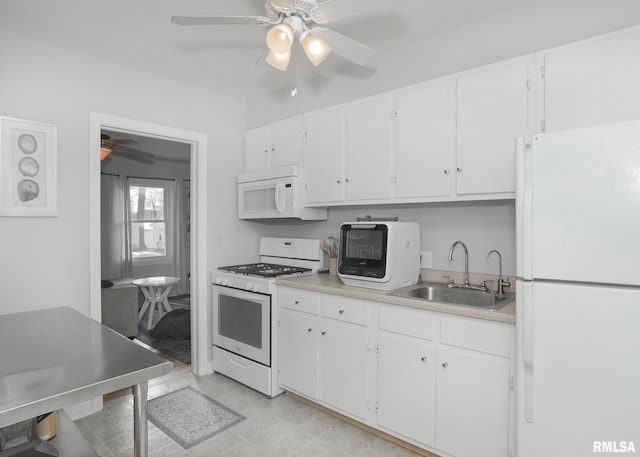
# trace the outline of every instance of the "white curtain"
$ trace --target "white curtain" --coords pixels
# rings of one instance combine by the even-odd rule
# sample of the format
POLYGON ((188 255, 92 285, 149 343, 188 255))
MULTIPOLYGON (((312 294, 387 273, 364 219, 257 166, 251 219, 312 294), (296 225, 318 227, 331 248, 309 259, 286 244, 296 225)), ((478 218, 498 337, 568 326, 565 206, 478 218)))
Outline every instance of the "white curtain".
POLYGON ((130 238, 130 218, 128 180, 124 175, 115 175, 101 174, 101 263, 102 279, 132 278, 132 262, 130 238))
POLYGON ((169 186, 170 212, 167 216, 167 233, 173 234, 174 262, 174 275, 180 278, 180 282, 173 287, 172 295, 190 294, 189 267, 189 240, 188 242, 189 229, 187 221, 189 200, 189 182, 181 179, 174 179, 169 186))

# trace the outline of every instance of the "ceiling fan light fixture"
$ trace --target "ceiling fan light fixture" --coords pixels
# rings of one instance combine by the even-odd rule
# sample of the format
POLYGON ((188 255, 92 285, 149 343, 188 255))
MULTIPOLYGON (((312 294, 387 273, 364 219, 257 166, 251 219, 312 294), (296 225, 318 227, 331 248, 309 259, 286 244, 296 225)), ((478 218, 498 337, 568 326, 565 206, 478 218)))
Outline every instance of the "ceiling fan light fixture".
POLYGON ((100 158, 101 162, 103 160, 112 152, 111 149, 107 148, 108 147, 101 146, 100 149, 100 158))
POLYGON ((294 33, 293 29, 290 25, 281 23, 274 26, 267 32, 266 39, 267 46, 269 47, 270 51, 280 54, 288 53, 290 51, 294 38, 294 33))
POLYGON ((315 67, 318 65, 328 56, 331 51, 331 47, 320 37, 312 33, 308 33, 300 39, 303 48, 307 57, 315 67))
POLYGON ((279 70, 283 71, 287 70, 291 55, 291 52, 289 51, 282 53, 277 53, 272 50, 270 50, 265 60, 273 67, 279 70))

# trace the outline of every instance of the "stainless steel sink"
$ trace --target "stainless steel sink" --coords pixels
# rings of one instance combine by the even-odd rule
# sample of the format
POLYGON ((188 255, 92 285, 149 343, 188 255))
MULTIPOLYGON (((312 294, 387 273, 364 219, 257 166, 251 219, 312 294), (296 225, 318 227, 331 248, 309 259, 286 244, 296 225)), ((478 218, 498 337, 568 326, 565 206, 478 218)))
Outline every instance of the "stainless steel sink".
POLYGON ((410 298, 434 302, 448 303, 465 305, 479 307, 486 309, 496 310, 503 307, 514 299, 515 295, 511 293, 506 293, 500 296, 490 291, 485 291, 468 288, 458 288, 456 287, 450 288, 447 284, 422 282, 415 285, 389 292, 388 295, 410 298))

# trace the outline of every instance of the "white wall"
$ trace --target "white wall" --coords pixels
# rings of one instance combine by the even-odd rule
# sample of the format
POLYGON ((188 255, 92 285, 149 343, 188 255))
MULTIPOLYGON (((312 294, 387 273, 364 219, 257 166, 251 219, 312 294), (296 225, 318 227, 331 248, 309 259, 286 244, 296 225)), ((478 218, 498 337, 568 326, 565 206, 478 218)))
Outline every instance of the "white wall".
POLYGON ((469 252, 469 271, 477 273, 498 274, 498 260, 494 257, 486 261, 487 252, 495 248, 501 252, 503 259, 503 273, 515 276, 515 206, 513 201, 493 201, 491 202, 478 202, 418 205, 401 205, 379 206, 374 209, 365 207, 333 208, 329 210, 329 217, 328 221, 312 222, 250 222, 269 236, 284 236, 302 238, 323 238, 330 235, 338 237, 341 222, 353 221, 360 216, 370 215, 376 217, 397 217, 401 220, 416 221, 421 225, 421 249, 433 252, 433 268, 443 270, 464 271, 464 256, 461 248, 456 248, 453 262, 448 262, 449 249, 455 241, 461 240, 467 245, 469 252))
POLYGON ((0 115, 55 124, 58 128, 58 216, 51 218, 0 218, 0 313, 60 306, 69 306, 89 315, 89 130, 90 112, 98 112, 208 134, 208 194, 210 249, 207 260, 210 267, 227 262, 238 254, 253 252, 258 241, 247 244, 230 242, 247 237, 257 239, 254 228, 238 221, 236 215, 235 175, 241 167, 245 113, 242 101, 102 61, 13 34, 0 31, 0 115), (218 232, 229 239, 228 246, 214 248, 213 234, 218 232))
POLYGON ((636 0, 535 0, 487 18, 378 55, 366 68, 350 65, 334 72, 331 79, 320 77, 297 80, 297 96, 292 97, 281 91, 251 100, 247 103, 247 127, 250 128, 306 112, 414 84, 431 79, 510 58, 528 54, 635 25, 640 24, 640 3, 636 0))

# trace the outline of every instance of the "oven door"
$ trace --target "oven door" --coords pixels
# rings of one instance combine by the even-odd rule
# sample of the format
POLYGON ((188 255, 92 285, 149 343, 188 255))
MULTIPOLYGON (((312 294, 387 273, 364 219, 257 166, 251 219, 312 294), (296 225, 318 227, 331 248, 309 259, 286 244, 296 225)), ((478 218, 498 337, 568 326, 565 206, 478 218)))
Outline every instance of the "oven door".
POLYGON ((267 366, 271 364, 271 355, 270 344, 271 296, 262 294, 249 292, 222 286, 214 286, 214 291, 212 315, 212 341, 214 345, 267 366))

